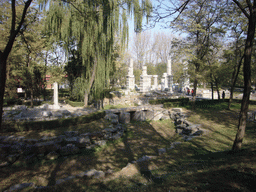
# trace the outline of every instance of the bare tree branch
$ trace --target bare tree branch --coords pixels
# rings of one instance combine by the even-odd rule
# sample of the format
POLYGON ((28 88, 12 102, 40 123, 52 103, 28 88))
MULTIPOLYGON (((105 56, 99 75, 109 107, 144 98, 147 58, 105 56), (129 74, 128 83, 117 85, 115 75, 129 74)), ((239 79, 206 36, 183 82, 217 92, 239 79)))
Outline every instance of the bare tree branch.
POLYGON ((249 19, 250 16, 243 7, 237 0, 233 0, 234 3, 237 4, 237 5, 247 18, 249 19))

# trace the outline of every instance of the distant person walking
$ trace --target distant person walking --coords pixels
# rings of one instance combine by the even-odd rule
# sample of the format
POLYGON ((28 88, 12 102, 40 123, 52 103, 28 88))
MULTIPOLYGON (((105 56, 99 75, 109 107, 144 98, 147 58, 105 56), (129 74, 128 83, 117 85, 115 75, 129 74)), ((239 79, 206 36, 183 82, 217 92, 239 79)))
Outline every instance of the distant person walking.
POLYGON ((223 90, 222 94, 222 98, 224 101, 225 97, 225 92, 223 90))
POLYGON ((192 88, 191 93, 191 95, 194 96, 194 90, 192 88))
POLYGON ((190 89, 188 88, 187 93, 189 96, 190 92, 190 89))

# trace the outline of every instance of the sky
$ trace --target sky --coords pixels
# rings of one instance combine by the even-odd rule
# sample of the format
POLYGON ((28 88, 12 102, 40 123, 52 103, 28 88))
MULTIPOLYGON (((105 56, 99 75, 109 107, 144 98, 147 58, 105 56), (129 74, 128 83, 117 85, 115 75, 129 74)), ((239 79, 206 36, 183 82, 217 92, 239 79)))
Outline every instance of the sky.
MULTIPOLYGON (((168 17, 167 19, 163 20, 159 21, 161 22, 156 22, 155 26, 152 28, 149 27, 149 23, 147 26, 146 21, 145 17, 143 21, 143 25, 144 24, 143 30, 150 31, 152 35, 152 36, 157 33, 160 32, 168 33, 172 33, 176 36, 180 36, 180 34, 176 33, 174 33, 170 28, 166 28, 168 27, 166 23, 165 25, 165 22, 169 21, 174 18, 172 17, 168 17)), ((130 48, 134 37, 136 33, 134 31, 134 21, 131 17, 129 23, 129 48, 130 48)), ((153 6, 156 7, 159 5, 159 1, 164 2, 161 8, 172 7, 172 5, 169 0, 151 0, 153 6)), ((165 10, 163 9, 157 9, 157 11, 163 14, 164 14, 165 10)), ((170 13, 169 11, 168 13, 170 13)))

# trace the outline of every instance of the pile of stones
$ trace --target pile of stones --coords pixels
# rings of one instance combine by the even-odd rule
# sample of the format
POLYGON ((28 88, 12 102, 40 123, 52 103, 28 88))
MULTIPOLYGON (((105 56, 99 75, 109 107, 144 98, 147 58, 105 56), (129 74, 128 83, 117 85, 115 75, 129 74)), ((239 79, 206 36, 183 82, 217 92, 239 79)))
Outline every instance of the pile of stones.
POLYGON ((106 144, 108 140, 114 140, 118 139, 122 137, 125 130, 121 123, 116 125, 111 125, 110 127, 106 128, 99 132, 78 134, 78 131, 68 131, 61 135, 52 137, 48 136, 44 136, 39 139, 25 139, 24 137, 6 136, 0 136, 0 167, 9 165, 13 163, 19 159, 27 163, 31 163, 36 161, 40 159, 47 159, 52 160, 56 159, 61 156, 73 155, 79 153, 85 149, 92 149, 98 146, 101 146, 106 144))
POLYGON ((184 140, 187 141, 192 139, 197 136, 201 136, 204 132, 201 128, 201 125, 199 124, 195 124, 187 120, 187 115, 183 113, 181 108, 173 108, 170 113, 170 114, 171 119, 173 119, 176 126, 176 133, 177 133, 183 136, 184 140))
POLYGON ((28 108, 24 105, 18 105, 11 107, 6 107, 2 109, 4 110, 3 117, 3 121, 49 121, 61 118, 68 118, 80 116, 89 114, 97 111, 97 109, 88 108, 84 109, 78 109, 74 112, 70 112, 69 110, 65 109, 65 107, 58 110, 53 110, 51 109, 51 105, 45 104, 38 107, 32 108, 28 108))

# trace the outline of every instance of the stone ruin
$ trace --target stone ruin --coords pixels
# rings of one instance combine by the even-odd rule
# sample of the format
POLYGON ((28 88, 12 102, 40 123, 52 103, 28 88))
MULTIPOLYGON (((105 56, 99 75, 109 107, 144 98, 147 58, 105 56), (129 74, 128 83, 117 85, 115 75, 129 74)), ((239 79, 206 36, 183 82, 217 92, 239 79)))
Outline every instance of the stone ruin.
MULTIPOLYGON (((25 139, 24 137, 6 136, 0 136, 0 167, 6 166, 10 165, 19 159, 29 164, 41 159, 53 160, 63 156, 72 155, 80 153, 85 149, 93 149, 98 146, 102 146, 106 144, 108 140, 115 140, 122 137, 126 130, 121 123, 130 123, 131 120, 136 121, 155 120, 172 119, 176 126, 176 132, 183 136, 185 142, 195 137, 200 136, 205 132, 200 127, 200 125, 196 125, 186 120, 187 116, 183 113, 181 108, 174 108, 170 111, 159 106, 145 106, 143 107, 138 107, 122 109, 116 109, 106 110, 106 114, 105 119, 108 119, 113 124, 99 132, 78 134, 78 131, 67 131, 62 135, 52 137, 44 136, 39 139, 25 139)), ((55 185, 57 185, 75 178, 82 178, 82 177, 99 179, 103 178, 107 175, 112 175, 113 171, 109 170, 105 172, 92 169, 80 173, 76 175, 72 175, 56 181, 55 185)), ((46 189, 51 186, 37 186, 33 183, 21 183, 10 187, 7 191, 11 191, 20 190, 28 187, 32 187, 38 189, 46 189)), ((145 155, 140 158, 130 163, 120 171, 129 170, 133 164, 141 163, 155 159, 158 156, 149 156, 145 155)), ((173 142, 166 148, 158 149, 158 154, 159 156, 175 148, 183 142, 173 142)), ((156 177, 149 171, 153 178, 157 179, 161 179, 161 177, 156 177)))
MULTIPOLYGON (((140 83, 139 88, 141 93, 146 93, 152 90, 159 90, 157 81, 158 75, 148 75, 147 72, 147 66, 143 66, 142 70, 142 74, 140 76, 140 83), (153 85, 151 84, 151 80, 153 76, 153 85)), ((167 67, 167 72, 163 74, 163 78, 161 80, 162 84, 161 89, 163 91, 167 89, 168 91, 172 93, 173 91, 172 87, 173 85, 173 78, 171 66, 171 60, 168 60, 167 67)), ((128 68, 128 74, 126 77, 126 86, 128 90, 134 90, 135 88, 135 78, 133 72, 133 61, 131 58, 130 63, 130 64, 128 68)))

